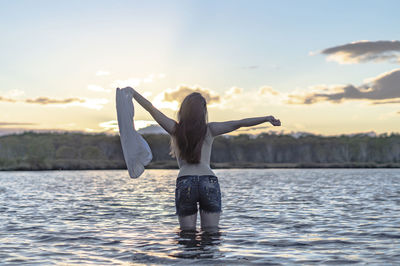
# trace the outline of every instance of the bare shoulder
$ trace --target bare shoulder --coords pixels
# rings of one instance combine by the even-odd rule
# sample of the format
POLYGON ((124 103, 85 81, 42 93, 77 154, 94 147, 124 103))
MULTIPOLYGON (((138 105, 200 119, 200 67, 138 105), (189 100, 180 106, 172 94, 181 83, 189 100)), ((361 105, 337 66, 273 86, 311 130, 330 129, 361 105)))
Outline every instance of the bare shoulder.
POLYGON ((208 122, 207 124, 207 128, 210 129, 211 129, 211 127, 216 123, 214 122, 208 122))
POLYGON ((211 122, 207 123, 207 134, 211 135, 212 136, 213 136, 212 131, 213 127, 215 127, 215 122, 211 122))
POLYGON ((215 122, 209 122, 211 123, 207 123, 207 134, 210 133, 211 135, 211 130, 212 124, 215 122))
POLYGON ((211 130, 210 125, 210 123, 207 123, 207 128, 205 137, 205 141, 208 142, 212 141, 214 137, 211 130))
POLYGON ((207 131, 210 135, 211 137, 215 137, 220 134, 219 133, 222 122, 209 122, 207 125, 207 129, 208 129, 207 131))

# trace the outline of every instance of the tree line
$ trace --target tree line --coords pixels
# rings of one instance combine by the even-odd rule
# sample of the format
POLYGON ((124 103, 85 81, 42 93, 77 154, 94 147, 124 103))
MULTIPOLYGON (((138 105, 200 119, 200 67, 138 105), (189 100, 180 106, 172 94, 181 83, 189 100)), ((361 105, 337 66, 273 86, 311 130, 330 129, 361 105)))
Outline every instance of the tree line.
MULTIPOLYGON (((245 167, 257 168, 272 167, 400 167, 400 134, 385 134, 374 137, 361 134, 350 136, 345 135, 328 137, 312 135, 306 135, 296 138, 290 135, 281 135, 264 133, 257 136, 248 135, 228 136, 219 136, 214 139, 211 157, 211 166, 216 168, 245 167)), ((66 170, 75 169, 126 169, 119 137, 116 135, 72 133, 41 133, 27 132, 22 134, 4 136, 0 137, 0 170, 47 170, 62 169, 66 170)), ((177 168, 176 160, 170 156, 170 136, 158 134, 143 135, 153 152, 153 159, 148 168, 177 168)))

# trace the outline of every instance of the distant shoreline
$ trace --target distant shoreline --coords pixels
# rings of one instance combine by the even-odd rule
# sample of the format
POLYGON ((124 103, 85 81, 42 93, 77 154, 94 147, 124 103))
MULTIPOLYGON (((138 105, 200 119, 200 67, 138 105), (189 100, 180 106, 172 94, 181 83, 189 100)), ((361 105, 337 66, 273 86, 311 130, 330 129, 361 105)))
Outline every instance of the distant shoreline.
MULTIPOLYGON (((400 168, 400 163, 261 163, 239 162, 233 163, 211 163, 211 169, 331 169, 342 168, 346 169, 353 168, 355 169, 360 168, 400 168)), ((83 165, 79 167, 75 167, 45 168, 47 167, 39 168, 32 168, 26 165, 18 167, 5 169, 0 167, 0 171, 40 171, 63 170, 126 170, 126 168, 116 164, 116 167, 99 167, 88 167, 88 165, 83 165)), ((179 169, 177 165, 176 161, 163 161, 161 162, 153 162, 146 166, 146 169, 179 169)))
MULTIPOLYGON (((221 136, 214 138, 210 161, 212 169, 231 169, 308 168, 400 168, 400 135, 395 134, 372 137, 362 135, 330 137, 306 136, 295 138, 289 135, 274 135, 262 134, 256 137, 243 135, 227 138, 221 136)), ((76 134, 69 133, 61 134, 48 134, 25 133, 20 135, 13 135, 0 137, 0 171, 64 170, 87 170, 126 169, 125 162, 119 136, 76 134)), ((146 169, 178 169, 177 160, 170 155, 170 137, 165 135, 143 135, 152 150, 153 159, 146 169)))

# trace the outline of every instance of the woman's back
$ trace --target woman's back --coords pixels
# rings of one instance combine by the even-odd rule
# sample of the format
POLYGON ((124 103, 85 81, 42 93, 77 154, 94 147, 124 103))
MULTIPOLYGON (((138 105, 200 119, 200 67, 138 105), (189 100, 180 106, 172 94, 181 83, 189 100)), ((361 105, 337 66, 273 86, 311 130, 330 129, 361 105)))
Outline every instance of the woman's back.
POLYGON ((207 126, 207 130, 202 146, 201 153, 200 162, 195 164, 189 163, 188 163, 183 159, 177 157, 178 165, 180 169, 178 176, 191 175, 214 175, 214 174, 210 167, 210 159, 212 147, 213 140, 214 138, 211 133, 209 126, 208 124, 207 126))
POLYGON ((200 93, 194 92, 185 97, 178 113, 178 123, 166 116, 132 88, 128 87, 134 97, 173 138, 173 151, 176 155, 180 169, 176 183, 175 196, 176 209, 179 220, 180 226, 182 230, 195 230, 198 208, 200 208, 201 226, 204 230, 213 230, 218 228, 219 219, 221 210, 221 194, 218 179, 210 168, 210 162, 211 150, 214 137, 231 132, 241 127, 245 127, 257 125, 265 122, 269 122, 276 126, 280 126, 280 121, 271 116, 250 118, 221 122, 215 122, 207 123, 207 115, 206 100, 200 93))

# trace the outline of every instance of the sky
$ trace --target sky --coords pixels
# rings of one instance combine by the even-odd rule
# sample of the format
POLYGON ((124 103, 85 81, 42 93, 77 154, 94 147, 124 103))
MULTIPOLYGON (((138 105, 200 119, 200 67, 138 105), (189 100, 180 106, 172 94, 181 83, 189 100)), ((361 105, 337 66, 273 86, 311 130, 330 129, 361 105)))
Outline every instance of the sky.
MULTIPOLYGON (((252 128, 245 128, 237 132, 255 134, 272 131, 285 133, 304 132, 323 135, 336 135, 368 132, 385 133, 400 133, 400 18, 400 2, 396 1, 211 1, 182 0, 178 1, 0 1, 0 135, 29 130, 71 131, 117 133, 115 99, 115 88, 132 86, 168 116, 175 119, 181 98, 193 91, 199 91, 208 99, 208 121, 222 121, 269 115, 281 120, 282 126, 277 129, 266 123, 252 128)), ((149 114, 135 103, 135 124, 138 129, 155 123, 149 114)))

